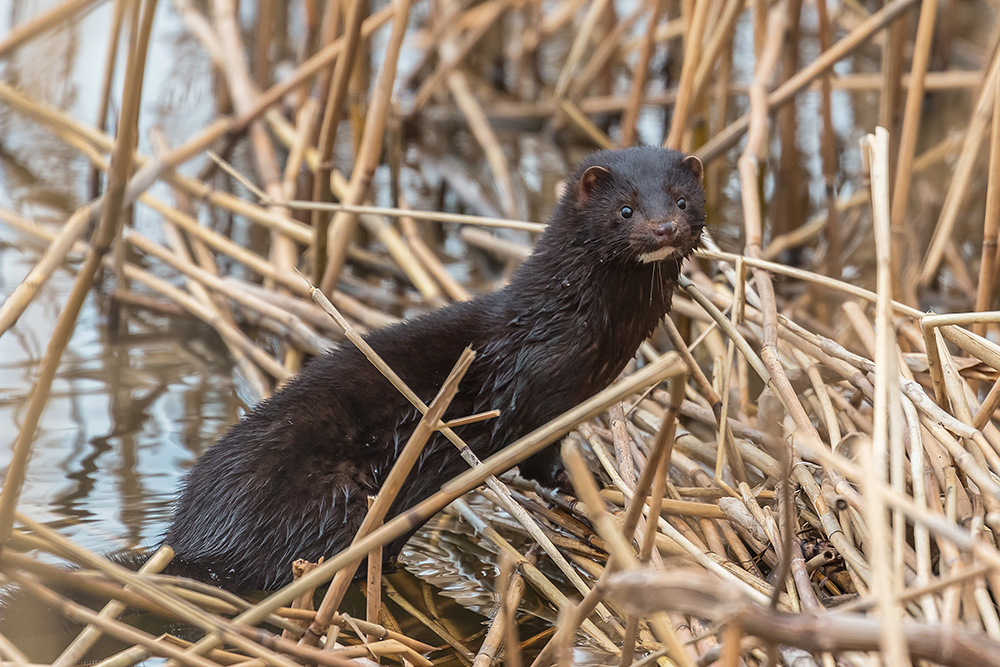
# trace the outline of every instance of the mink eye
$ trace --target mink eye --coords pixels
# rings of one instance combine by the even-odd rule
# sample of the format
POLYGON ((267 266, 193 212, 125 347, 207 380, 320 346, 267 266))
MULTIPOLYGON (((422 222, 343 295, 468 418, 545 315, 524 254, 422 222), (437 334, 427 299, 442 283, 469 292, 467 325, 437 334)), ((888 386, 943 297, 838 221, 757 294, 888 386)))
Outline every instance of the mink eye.
POLYGON ((620 216, 624 219, 628 219, 632 217, 633 213, 633 209, 628 206, 624 206, 620 211, 620 216))
POLYGON ((677 201, 677 206, 682 210, 686 209, 686 202, 684 198, 679 198, 677 201))

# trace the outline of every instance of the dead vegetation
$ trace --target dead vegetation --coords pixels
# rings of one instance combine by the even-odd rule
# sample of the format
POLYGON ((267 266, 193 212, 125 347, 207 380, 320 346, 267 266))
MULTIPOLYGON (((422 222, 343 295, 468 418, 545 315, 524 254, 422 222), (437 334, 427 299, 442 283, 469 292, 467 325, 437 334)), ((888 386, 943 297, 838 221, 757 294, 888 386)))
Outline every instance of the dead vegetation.
MULTIPOLYGON (((129 665, 153 655, 200 667, 248 663, 345 665, 361 662, 571 665, 581 644, 619 665, 869 664, 871 653, 884 663, 1000 664, 1000 390, 996 290, 1000 188, 1000 31, 985 4, 906 0, 872 3, 787 0, 650 0, 626 7, 603 0, 394 3, 378 7, 359 2, 254 2, 250 36, 232 0, 171 5, 210 57, 218 79, 218 117, 175 147, 157 133, 152 156, 136 151, 144 71, 157 0, 114 1, 113 21, 125 48, 109 45, 100 124, 91 124, 0 82, 0 104, 38 123, 85 156, 102 176, 100 192, 55 226, 0 209, 3 224, 45 247, 32 270, 0 306, 0 336, 9 332, 57 268, 70 265, 76 275, 24 405, 0 499, 0 574, 68 619, 88 626, 53 664, 76 665, 101 633, 134 646, 100 664, 129 665), (210 588, 155 576, 171 556, 165 547, 136 574, 106 561, 17 510, 41 412, 85 298, 100 284, 117 305, 202 320, 219 334, 256 400, 295 373, 304 357, 397 319, 404 310, 430 309, 485 288, 448 271, 444 229, 457 229, 466 250, 481 249, 511 266, 529 250, 523 235, 496 236, 491 229, 539 232, 543 225, 525 221, 525 186, 499 126, 583 147, 613 147, 650 139, 699 155, 705 163, 710 227, 740 253, 722 251, 708 234, 676 297, 672 317, 619 382, 557 420, 471 468, 414 509, 381 523, 415 456, 439 421, 472 355, 463 358, 430 406, 410 396, 424 416, 350 549, 302 568, 295 584, 252 604, 210 588), (484 633, 461 638, 369 572, 366 622, 338 612, 359 560, 449 505, 500 553, 493 615, 484 633), (409 208, 413 193, 400 185, 409 137, 436 123, 457 124, 484 159, 487 188, 451 172, 446 188, 469 214, 409 208), (496 477, 531 453, 559 439, 578 499, 545 496, 496 477), (202 638, 190 646, 116 621, 126 604, 195 627, 202 638), (556 611, 559 620, 540 636, 520 637, 518 602, 527 586, 556 611), (204 222, 218 211, 265 231, 271 240, 261 253, 204 222), (518 522, 499 531, 461 497, 484 484, 483 495, 518 522), (383 594, 428 628, 435 646, 395 630, 383 594), (161 223, 159 240, 124 224, 133 205, 153 211, 161 223), (847 108, 870 123, 859 154, 837 113, 847 108), (271 54, 295 34, 295 62, 280 75, 271 54), (241 198, 213 185, 219 168, 253 194, 241 198), (66 596, 72 589, 111 601, 99 614, 66 596), (539 545, 529 557, 504 538, 513 529, 539 545), (176 169, 211 152, 200 178, 176 169), (252 156, 246 174, 228 165, 238 148, 252 156), (956 313, 935 315, 920 306, 946 298, 956 313), (318 611, 311 611, 312 590, 332 580, 318 611), (825 192, 809 198, 811 160, 825 192), (993 32, 977 41, 964 33, 977 21, 993 32), (39 553, 56 555, 82 569, 58 569, 39 553), (401 286, 376 298, 364 281, 401 286), (115 131, 102 121, 117 103, 115 131), (116 61, 124 86, 112 94, 116 61)), ((95 0, 66 0, 0 38, 0 59, 98 4, 95 0)), ((27 665, 24 651, 0 634, 2 658, 27 665)))

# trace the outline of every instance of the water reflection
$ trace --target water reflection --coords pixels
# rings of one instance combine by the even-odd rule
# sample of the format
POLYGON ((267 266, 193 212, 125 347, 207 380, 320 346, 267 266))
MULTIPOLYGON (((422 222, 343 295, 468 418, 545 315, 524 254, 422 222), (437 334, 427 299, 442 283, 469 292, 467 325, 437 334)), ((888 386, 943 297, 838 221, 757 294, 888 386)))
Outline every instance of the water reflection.
MULTIPOLYGON (((52 394, 41 421, 19 509, 40 520, 61 522, 65 533, 87 547, 102 552, 129 545, 154 542, 162 532, 180 475, 238 415, 239 404, 229 361, 213 332, 188 320, 169 320, 144 312, 126 313, 122 333, 108 323, 118 309, 97 289, 87 299, 52 388, 52 394)), ((94 3, 93 9, 25 44, 0 62, 0 76, 35 99, 66 110, 90 125, 96 120, 114 3, 94 3)), ((50 130, 5 107, 0 107, 0 203, 38 221, 60 221, 85 201, 89 168, 87 160, 50 130)), ((173 141, 180 141, 205 124, 215 112, 209 60, 167 3, 161 3, 154 23, 140 123, 140 149, 149 154, 149 132, 155 123, 173 141)), ((19 427, 21 411, 56 320, 72 283, 71 273, 59 269, 13 329, 0 338, 0 444, 8 452, 19 427)), ((37 260, 37 251, 11 230, 0 225, 0 297, 9 293, 37 260)), ((56 2, 0 2, 0 33, 52 7, 56 2)), ((138 211, 134 224, 158 238, 159 222, 138 211)), ((120 90, 124 61, 118 63, 115 89, 120 90)))
MULTIPOLYGON (((53 393, 42 419, 21 502, 21 509, 40 519, 72 518, 75 523, 63 529, 83 545, 98 551, 155 541, 163 528, 178 481, 187 467, 238 417, 239 404, 228 359, 218 345, 204 346, 215 335, 200 326, 160 323, 173 334, 143 333, 111 336, 106 328, 108 300, 92 297, 88 304, 89 326, 81 326, 73 338, 53 386, 53 393)), ((0 403, 0 421, 12 435, 41 350, 36 348, 56 316, 50 309, 64 297, 70 278, 56 276, 46 293, 25 314, 17 328, 21 335, 0 337, 0 357, 17 361, 0 366, 0 388, 22 397, 0 403), (25 327, 38 335, 24 334, 25 327)), ((3 250, 0 257, 6 271, 11 250, 3 250)))

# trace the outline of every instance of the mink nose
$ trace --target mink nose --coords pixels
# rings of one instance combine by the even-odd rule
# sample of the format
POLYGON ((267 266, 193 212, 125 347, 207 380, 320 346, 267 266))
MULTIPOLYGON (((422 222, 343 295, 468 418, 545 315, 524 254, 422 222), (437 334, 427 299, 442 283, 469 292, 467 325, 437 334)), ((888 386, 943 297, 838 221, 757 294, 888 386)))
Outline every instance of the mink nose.
POLYGON ((676 236, 677 230, 677 224, 671 221, 658 223, 656 226, 655 231, 656 235, 666 241, 670 241, 676 236))

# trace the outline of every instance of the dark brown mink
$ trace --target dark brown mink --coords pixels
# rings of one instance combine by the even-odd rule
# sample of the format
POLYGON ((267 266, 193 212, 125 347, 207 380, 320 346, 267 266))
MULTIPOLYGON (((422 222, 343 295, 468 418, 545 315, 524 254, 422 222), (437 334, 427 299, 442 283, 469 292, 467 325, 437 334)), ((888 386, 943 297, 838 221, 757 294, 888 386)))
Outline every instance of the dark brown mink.
MULTIPOLYGON (((479 457, 486 457, 610 385, 668 311, 681 264, 697 245, 705 219, 700 160, 663 148, 637 147, 590 154, 571 177, 535 250, 503 289, 369 335, 368 343, 426 403, 431 400, 466 346, 478 352, 445 417, 454 418, 499 408, 498 418, 455 429, 479 457)), ((289 583, 293 560, 331 557, 349 545, 366 512, 367 496, 375 494, 421 416, 349 342, 310 363, 279 392, 253 409, 200 458, 186 476, 165 540, 177 553, 170 571, 238 590, 271 589, 289 583)), ((438 434, 429 442, 389 513, 389 518, 427 498, 467 466, 453 445, 438 434)), ((521 475, 551 487, 561 482, 557 448, 550 447, 519 465, 521 475)), ((386 546, 385 557, 395 558, 406 538, 386 546)))

